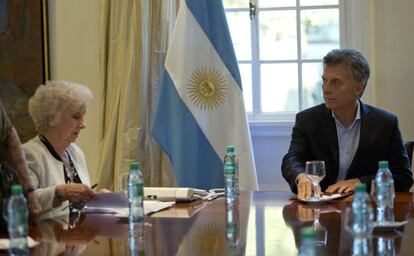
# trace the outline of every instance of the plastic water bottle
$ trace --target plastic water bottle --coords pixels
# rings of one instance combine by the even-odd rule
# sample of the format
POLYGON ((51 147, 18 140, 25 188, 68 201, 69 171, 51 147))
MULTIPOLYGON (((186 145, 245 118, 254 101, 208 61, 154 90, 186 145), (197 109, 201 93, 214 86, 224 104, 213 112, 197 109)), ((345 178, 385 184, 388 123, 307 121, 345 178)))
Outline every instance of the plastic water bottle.
POLYGON ((370 236, 373 230, 373 217, 374 219, 373 211, 370 200, 370 198, 366 191, 366 184, 359 184, 356 188, 352 204, 351 215, 352 213, 352 230, 353 234, 357 237, 366 237, 370 236))
POLYGON ((386 222, 388 220, 393 220, 393 205, 395 196, 394 183, 392 175, 388 167, 388 161, 379 161, 379 168, 375 177, 375 190, 374 194, 375 200, 377 204, 377 222, 380 223, 386 222))
POLYGON ((22 186, 18 185, 13 185, 11 189, 12 195, 9 200, 7 207, 8 225, 8 230, 10 241, 9 255, 28 255, 29 253, 27 241, 28 227, 28 211, 26 199, 23 195, 22 190, 22 186))
POLYGON ((239 196, 239 181, 238 158, 236 154, 235 155, 235 150, 234 146, 227 146, 226 154, 224 158, 224 173, 225 195, 227 199, 231 199, 236 198, 239 196))
POLYGON ((307 228, 302 228, 300 232, 301 239, 301 246, 300 246, 298 255, 301 256, 319 256, 315 241, 316 237, 315 231, 311 228, 309 227, 305 227, 307 228))
POLYGON ((143 186, 144 188, 143 179, 143 175, 140 170, 138 162, 132 162, 130 165, 130 170, 128 180, 128 190, 129 212, 129 223, 131 224, 139 222, 144 219, 143 198, 143 186))

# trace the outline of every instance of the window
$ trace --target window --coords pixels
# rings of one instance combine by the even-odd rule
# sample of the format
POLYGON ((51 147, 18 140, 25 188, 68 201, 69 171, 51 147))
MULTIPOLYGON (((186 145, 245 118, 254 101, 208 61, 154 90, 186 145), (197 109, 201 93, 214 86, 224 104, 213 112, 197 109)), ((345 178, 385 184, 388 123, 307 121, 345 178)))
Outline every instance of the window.
POLYGON ((337 0, 256 0, 256 10, 250 19, 249 0, 223 0, 225 10, 242 78, 245 105, 250 121, 267 120, 292 120, 297 112, 323 102, 321 89, 322 59, 325 54, 332 49, 340 47, 340 6, 337 0))

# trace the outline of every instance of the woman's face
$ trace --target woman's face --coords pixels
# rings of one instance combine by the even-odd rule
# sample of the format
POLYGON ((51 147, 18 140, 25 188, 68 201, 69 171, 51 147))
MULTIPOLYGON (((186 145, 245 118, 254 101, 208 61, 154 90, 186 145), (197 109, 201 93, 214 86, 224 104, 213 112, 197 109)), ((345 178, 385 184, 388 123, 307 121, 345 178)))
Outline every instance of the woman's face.
POLYGON ((79 136, 80 130, 85 128, 86 124, 84 118, 85 113, 86 115, 86 108, 85 103, 79 107, 69 107, 61 113, 61 118, 57 124, 54 128, 54 132, 58 133, 65 142, 71 143, 75 142, 79 136))

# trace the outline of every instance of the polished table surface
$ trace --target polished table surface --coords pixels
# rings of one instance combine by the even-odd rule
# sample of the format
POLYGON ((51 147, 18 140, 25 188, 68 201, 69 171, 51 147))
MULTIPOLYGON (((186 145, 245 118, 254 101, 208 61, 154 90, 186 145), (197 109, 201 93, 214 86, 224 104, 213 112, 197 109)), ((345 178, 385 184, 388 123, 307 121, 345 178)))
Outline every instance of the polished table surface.
MULTIPOLYGON (((224 199, 220 198, 209 202, 200 201, 176 205, 170 209, 146 217, 142 230, 142 239, 129 239, 128 221, 108 215, 86 214, 68 225, 64 221, 58 220, 43 221, 30 229, 30 235, 41 243, 30 250, 32 255, 130 255, 129 246, 132 242, 137 242, 139 247, 143 247, 145 255, 297 255, 300 244, 299 232, 302 227, 310 226, 317 230, 323 239, 322 244, 328 255, 351 255, 353 242, 352 237, 344 228, 344 216, 345 208, 350 206, 352 200, 351 196, 320 205, 307 205, 291 199, 291 194, 287 192, 242 192, 239 200, 232 204, 226 204, 224 199), (319 222, 315 220, 315 213, 319 213, 319 222)), ((401 244, 404 244, 404 226, 403 228, 375 231, 370 243, 376 255, 378 247, 387 248, 394 255, 398 255, 401 251, 401 244)), ((394 207, 395 219, 399 221, 413 219, 413 197, 411 193, 397 193, 394 207)), ((414 244, 414 237, 409 238, 414 244)))

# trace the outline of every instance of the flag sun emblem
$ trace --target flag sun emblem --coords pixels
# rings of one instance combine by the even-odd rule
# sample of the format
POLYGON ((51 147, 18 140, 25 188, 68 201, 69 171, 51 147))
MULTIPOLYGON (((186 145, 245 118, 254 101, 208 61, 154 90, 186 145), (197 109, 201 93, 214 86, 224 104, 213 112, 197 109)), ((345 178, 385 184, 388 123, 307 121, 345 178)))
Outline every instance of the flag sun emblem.
POLYGON ((224 77, 222 75, 218 70, 211 68, 203 67, 195 70, 192 74, 188 84, 187 91, 191 100, 196 106, 205 110, 211 110, 216 108, 220 106, 224 101, 227 94, 227 89, 224 77))

